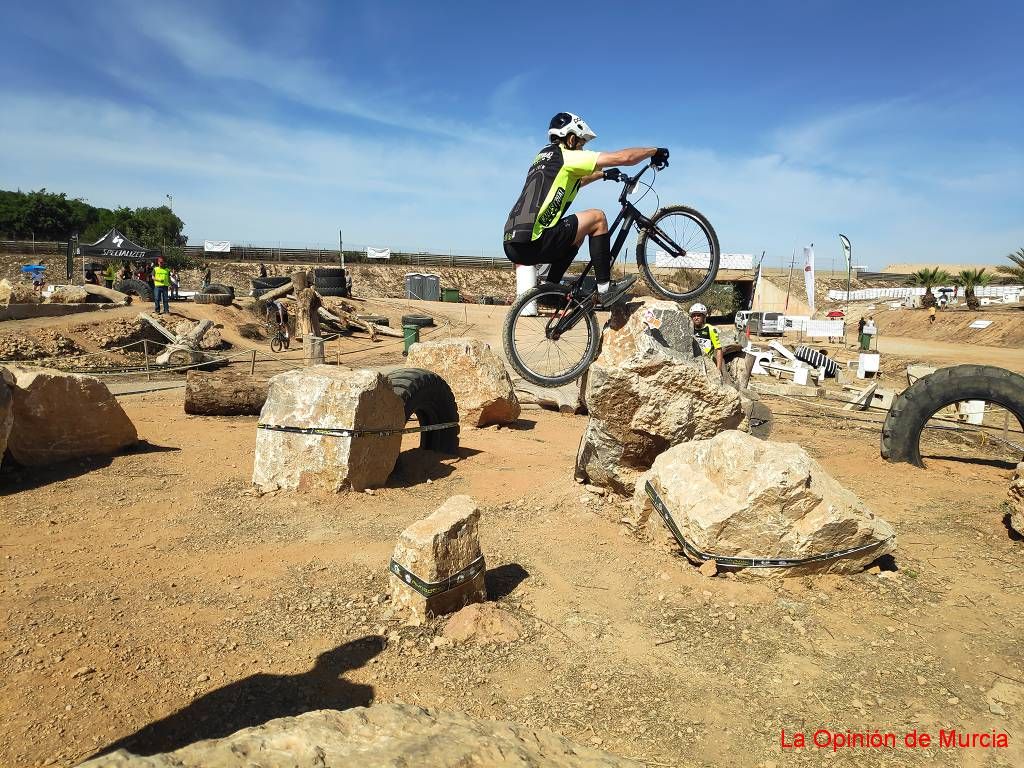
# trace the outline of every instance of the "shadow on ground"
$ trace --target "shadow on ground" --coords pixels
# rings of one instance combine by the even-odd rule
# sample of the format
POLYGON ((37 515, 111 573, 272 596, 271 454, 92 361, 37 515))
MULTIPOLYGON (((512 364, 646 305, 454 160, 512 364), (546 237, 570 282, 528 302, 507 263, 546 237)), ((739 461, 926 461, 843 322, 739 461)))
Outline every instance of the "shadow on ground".
POLYGON ((175 750, 199 740, 221 738, 241 729, 261 724, 269 720, 321 709, 345 710, 352 707, 370 705, 375 690, 370 686, 352 683, 342 679, 345 672, 361 667, 383 650, 385 639, 376 635, 368 635, 321 654, 311 670, 297 675, 258 674, 233 682, 203 695, 185 707, 105 747, 92 756, 96 757, 122 748, 137 755, 151 755, 175 750))
POLYGON ((125 449, 118 454, 88 457, 43 467, 23 467, 10 460, 6 461, 0 471, 0 496, 18 492, 36 489, 53 483, 76 478, 109 466, 117 455, 137 455, 178 451, 180 448, 156 445, 143 440, 125 449))
POLYGON ((498 600, 511 594, 520 583, 529 577, 529 573, 519 563, 508 563, 488 570, 485 576, 488 599, 498 600))

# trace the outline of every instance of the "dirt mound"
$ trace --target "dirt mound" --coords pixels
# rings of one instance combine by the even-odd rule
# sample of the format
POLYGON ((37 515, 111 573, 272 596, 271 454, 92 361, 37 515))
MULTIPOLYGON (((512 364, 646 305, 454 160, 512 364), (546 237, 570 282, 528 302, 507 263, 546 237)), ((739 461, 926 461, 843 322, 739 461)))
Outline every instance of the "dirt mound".
POLYGON ((166 340, 148 324, 137 319, 118 319, 96 324, 83 324, 70 329, 71 333, 81 335, 101 349, 110 349, 123 347, 140 342, 145 339, 155 342, 162 343, 166 340))
POLYGON ((41 330, 28 333, 18 332, 0 335, 0 360, 15 361, 41 360, 50 358, 81 354, 84 350, 70 338, 60 333, 52 331, 41 330))
POLYGON ((938 312, 934 324, 930 323, 927 309, 912 310, 906 309, 877 311, 876 304, 875 320, 881 334, 947 342, 962 342, 973 345, 1011 347, 1018 347, 1024 344, 1024 309, 1000 309, 973 311, 962 309, 955 309, 938 312), (975 329, 968 327, 976 320, 991 321, 991 325, 983 329, 975 329))

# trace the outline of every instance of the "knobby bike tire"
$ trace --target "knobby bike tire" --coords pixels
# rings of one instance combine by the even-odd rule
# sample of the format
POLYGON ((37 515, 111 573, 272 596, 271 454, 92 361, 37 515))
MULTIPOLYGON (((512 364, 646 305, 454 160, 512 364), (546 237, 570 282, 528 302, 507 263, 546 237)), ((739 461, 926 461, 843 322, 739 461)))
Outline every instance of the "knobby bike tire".
POLYGON ((596 316, 593 311, 588 312, 582 322, 588 323, 589 341, 582 360, 569 371, 559 376, 543 376, 534 372, 521 360, 515 347, 514 333, 516 319, 524 306, 544 295, 553 293, 554 287, 548 283, 532 289, 521 296, 511 305, 503 326, 503 344, 506 358, 516 373, 526 380, 543 387, 558 387, 576 380, 584 373, 597 356, 600 347, 601 333, 596 316))
POLYGON ((280 353, 283 349, 283 341, 280 337, 276 337, 271 339, 270 344, 271 351, 275 353, 280 353))
POLYGON ((651 271, 651 265, 647 264, 645 253, 648 239, 648 230, 642 230, 637 242, 636 259, 642 278, 653 293, 662 298, 677 302, 681 302, 697 297, 711 286, 716 278, 720 262, 720 247, 716 232, 705 216, 695 209, 682 205, 672 205, 660 208, 651 220, 654 225, 671 214, 681 213, 691 218, 705 231, 712 248, 711 257, 707 274, 696 288, 683 292, 668 291, 661 286, 651 271))

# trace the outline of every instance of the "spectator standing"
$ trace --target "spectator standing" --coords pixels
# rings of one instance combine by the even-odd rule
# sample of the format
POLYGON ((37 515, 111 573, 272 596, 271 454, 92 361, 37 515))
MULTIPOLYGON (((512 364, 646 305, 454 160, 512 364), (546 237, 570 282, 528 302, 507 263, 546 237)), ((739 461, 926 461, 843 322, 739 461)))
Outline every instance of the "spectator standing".
POLYGON ((267 277, 267 269, 264 263, 260 263, 259 268, 259 277, 262 279, 267 277))
POLYGON ((169 314, 169 298, 168 294, 170 285, 170 271, 165 267, 163 258, 159 257, 152 274, 154 302, 156 314, 164 313, 169 314), (162 300, 163 309, 161 313, 161 301, 162 300))
POLYGON ((208 265, 203 276, 202 287, 204 289, 211 284, 211 270, 208 265))
POLYGON ((104 270, 103 275, 104 284, 107 289, 112 289, 117 276, 117 272, 113 263, 108 261, 104 270))
POLYGON ((180 280, 178 271, 175 267, 170 274, 170 281, 171 291, 170 289, 171 299, 179 300, 180 280))
POLYGON ((99 281, 95 272, 93 268, 90 268, 85 271, 85 280, 86 284, 98 285, 99 281))
POLYGON ((865 323, 862 336, 861 349, 867 352, 870 348, 872 339, 877 334, 877 329, 872 315, 865 323))

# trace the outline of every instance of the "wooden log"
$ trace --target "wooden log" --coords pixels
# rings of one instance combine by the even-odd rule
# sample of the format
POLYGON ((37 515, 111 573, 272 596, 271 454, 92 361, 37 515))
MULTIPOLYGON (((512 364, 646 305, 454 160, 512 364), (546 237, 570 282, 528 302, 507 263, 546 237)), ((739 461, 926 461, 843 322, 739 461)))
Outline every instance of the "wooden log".
POLYGON ((296 293, 309 287, 308 272, 294 272, 290 274, 291 283, 295 289, 296 293))
POLYGON ((257 305, 264 306, 269 302, 285 296, 292 292, 293 288, 293 284, 289 282, 277 288, 268 291, 260 296, 257 300, 257 305))
POLYGON ((132 299, 130 295, 100 286, 91 284, 86 284, 81 287, 89 294, 102 297, 111 303, 116 303, 124 305, 130 304, 132 299))
POLYGON ((187 414, 215 416, 259 415, 267 396, 270 376, 251 375, 247 372, 237 371, 228 368, 217 372, 188 371, 186 379, 184 409, 187 414))

